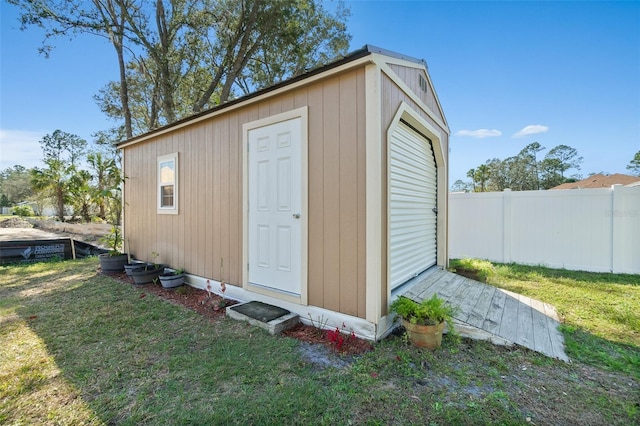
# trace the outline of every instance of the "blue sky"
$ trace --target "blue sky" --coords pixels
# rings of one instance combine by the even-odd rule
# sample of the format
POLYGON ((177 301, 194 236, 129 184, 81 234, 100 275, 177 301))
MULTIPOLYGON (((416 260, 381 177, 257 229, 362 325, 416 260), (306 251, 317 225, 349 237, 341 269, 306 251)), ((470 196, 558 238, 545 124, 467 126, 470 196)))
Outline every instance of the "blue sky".
MULTIPOLYGON (((457 2, 349 1, 352 13, 348 28, 353 37, 352 50, 370 44, 426 60, 431 76, 451 129, 450 164, 450 185, 457 179, 466 180, 466 172, 492 158, 505 158, 516 154, 529 143, 536 141, 549 150, 560 143, 574 147, 584 159, 582 170, 569 172, 587 175, 594 172, 626 173, 625 167, 640 148, 640 2, 457 2)), ((15 8, 2 1, 0 8, 0 170, 18 163, 28 168, 37 165, 41 155, 38 142, 43 135, 59 129, 91 140, 92 133, 112 126, 95 105, 93 97, 108 81, 118 79, 116 57, 111 46, 100 38, 83 35, 71 40, 57 39, 49 60, 37 53, 43 34, 35 28, 20 32, 15 8)))

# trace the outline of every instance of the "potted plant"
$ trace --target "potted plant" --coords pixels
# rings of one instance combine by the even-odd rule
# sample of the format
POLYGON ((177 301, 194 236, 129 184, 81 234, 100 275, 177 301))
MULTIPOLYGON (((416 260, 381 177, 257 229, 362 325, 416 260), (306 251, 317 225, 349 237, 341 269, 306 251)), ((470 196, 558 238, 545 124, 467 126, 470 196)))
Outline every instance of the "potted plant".
POLYGON ((116 273, 124 271, 124 266, 128 260, 128 256, 120 251, 122 240, 121 232, 118 225, 113 224, 109 234, 102 238, 102 242, 109 248, 109 251, 98 256, 101 268, 102 271, 108 273, 116 273))
POLYGON ((124 266, 128 261, 128 255, 121 252, 123 243, 122 232, 119 225, 122 213, 122 206, 121 190, 119 186, 113 188, 104 190, 100 194, 101 199, 110 204, 110 209, 111 229, 110 233, 103 237, 101 241, 109 248, 108 252, 98 256, 102 272, 113 273, 123 272, 124 266))
POLYGON ((159 275, 160 282, 163 288, 173 288, 178 287, 184 283, 185 272, 184 269, 176 269, 178 270, 168 271, 163 273, 159 275))
POLYGON ((138 260, 130 260, 129 262, 124 265, 125 272, 127 276, 131 276, 133 269, 142 267, 146 266, 146 262, 138 260))
POLYGON ((154 282, 157 280, 160 274, 164 272, 164 266, 156 262, 159 256, 158 252, 152 252, 153 263, 146 263, 139 267, 133 268, 130 275, 133 280, 135 284, 144 284, 154 282))
POLYGON ((126 275, 130 277, 131 275, 132 270, 135 268, 141 267, 146 265, 146 262, 139 260, 137 260, 133 259, 129 249, 130 248, 130 244, 128 238, 126 241, 126 246, 127 250, 126 251, 127 257, 128 259, 126 264, 125 262, 124 268, 126 275))
POLYGON ((402 318, 402 323, 408 334, 411 341, 415 346, 433 349, 440 347, 442 339, 442 334, 445 324, 447 324, 450 332, 454 333, 453 319, 456 309, 449 305, 445 304, 445 301, 434 294, 430 299, 426 299, 419 303, 403 296, 398 297, 390 306, 390 311, 395 313, 402 318))

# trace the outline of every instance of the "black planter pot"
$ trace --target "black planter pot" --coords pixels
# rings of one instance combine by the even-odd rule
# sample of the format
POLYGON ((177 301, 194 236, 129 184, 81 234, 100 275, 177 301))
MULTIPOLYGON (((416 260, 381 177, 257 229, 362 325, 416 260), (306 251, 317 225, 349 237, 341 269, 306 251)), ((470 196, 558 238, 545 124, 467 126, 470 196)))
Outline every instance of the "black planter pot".
POLYGON ((124 264, 124 268, 127 275, 127 276, 131 276, 131 273, 133 269, 143 267, 147 265, 147 263, 142 261, 132 261, 134 262, 124 264))
POLYGON ((178 274, 173 273, 175 272, 168 272, 166 273, 160 274, 159 278, 163 288, 173 288, 178 287, 184 283, 184 273, 178 274))
POLYGON ((98 256, 102 272, 109 273, 118 273, 124 271, 124 266, 128 260, 127 254, 113 255, 106 253, 98 256))
POLYGON ((134 281, 134 283, 139 285, 154 282, 164 271, 164 266, 162 265, 154 266, 156 265, 147 265, 141 267, 133 268, 131 272, 131 277, 134 281))

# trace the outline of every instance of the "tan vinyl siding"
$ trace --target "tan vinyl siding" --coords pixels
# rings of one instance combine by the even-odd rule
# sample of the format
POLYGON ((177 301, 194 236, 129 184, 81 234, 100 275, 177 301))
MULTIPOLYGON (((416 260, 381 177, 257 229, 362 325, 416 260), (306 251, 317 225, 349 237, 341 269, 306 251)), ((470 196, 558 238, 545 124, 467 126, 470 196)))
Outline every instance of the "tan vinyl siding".
POLYGON ((433 87, 429 86, 427 92, 423 91, 420 85, 420 77, 422 77, 427 83, 429 80, 424 70, 425 69, 402 66, 395 64, 389 64, 390 67, 398 76, 426 105, 441 121, 445 121, 442 112, 439 107, 434 92, 433 87))
MULTIPOLYGON (((396 86, 392 80, 383 74, 382 83, 382 97, 386 100, 383 104, 381 131, 383 132, 384 148, 386 151, 386 132, 391 122, 394 117, 401 102, 405 102, 425 120, 435 128, 441 132, 442 142, 442 150, 448 165, 448 130, 443 128, 434 120, 415 102, 406 94, 396 86)), ((432 109, 431 113, 436 113, 432 109)))
POLYGON ((126 177, 125 206, 126 234, 136 258, 151 260, 151 251, 160 253, 160 261, 172 267, 184 267, 189 273, 216 280, 224 280, 232 285, 241 285, 243 272, 242 257, 242 124, 303 106, 309 107, 309 207, 308 304, 365 318, 365 177, 364 68, 337 75, 291 91, 210 118, 125 147, 124 164, 126 177), (156 213, 157 194, 156 179, 157 156, 178 152, 179 215, 160 215, 156 213), (224 258, 224 275, 220 274, 220 258, 224 258))

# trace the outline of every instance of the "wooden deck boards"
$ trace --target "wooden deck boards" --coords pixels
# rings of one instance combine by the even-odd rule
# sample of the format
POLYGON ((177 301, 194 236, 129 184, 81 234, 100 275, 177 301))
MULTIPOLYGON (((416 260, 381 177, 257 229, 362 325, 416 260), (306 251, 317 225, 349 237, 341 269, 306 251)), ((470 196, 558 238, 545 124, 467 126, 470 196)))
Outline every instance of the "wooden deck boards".
POLYGON ((517 344, 564 361, 570 361, 564 351, 564 339, 558 328, 559 324, 557 312, 553 306, 519 294, 500 289, 442 270, 437 270, 418 278, 401 294, 414 300, 419 301, 430 298, 433 294, 437 294, 459 310, 454 319, 461 335, 476 338, 484 338, 498 343, 517 344))

